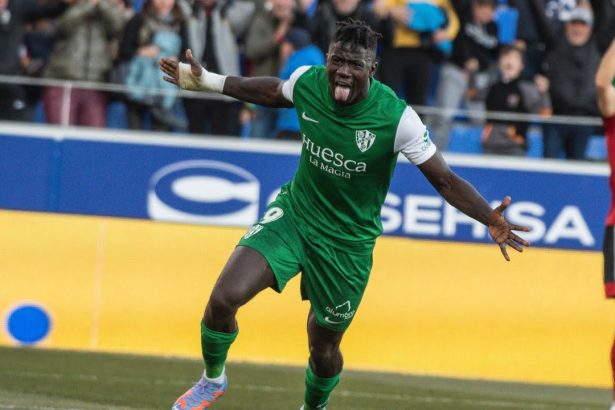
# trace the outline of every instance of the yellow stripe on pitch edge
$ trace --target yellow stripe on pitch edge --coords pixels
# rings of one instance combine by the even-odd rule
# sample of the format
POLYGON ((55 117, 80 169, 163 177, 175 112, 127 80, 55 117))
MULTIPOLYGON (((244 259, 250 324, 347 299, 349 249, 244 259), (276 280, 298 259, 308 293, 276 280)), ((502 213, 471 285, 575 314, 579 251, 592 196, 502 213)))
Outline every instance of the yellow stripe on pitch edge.
MULTIPOLYGON (((343 344, 347 366, 428 374, 610 387, 608 353, 615 323, 612 304, 602 298, 600 253, 531 249, 506 264, 495 246, 382 237, 377 244, 373 274, 363 302, 343 344)), ((189 356, 199 357, 199 322, 213 283, 244 229, 207 227, 110 218, 39 214, 0 211, 0 317, 5 318, 10 308, 23 301, 40 303, 52 316, 53 329, 41 346, 189 356)), ((270 290, 256 297, 239 315, 240 336, 230 352, 231 359, 305 365, 307 358, 305 323, 308 305, 299 301, 298 281, 294 280, 281 296, 270 290)), ((4 329, 0 334, 0 344, 14 344, 4 329)))

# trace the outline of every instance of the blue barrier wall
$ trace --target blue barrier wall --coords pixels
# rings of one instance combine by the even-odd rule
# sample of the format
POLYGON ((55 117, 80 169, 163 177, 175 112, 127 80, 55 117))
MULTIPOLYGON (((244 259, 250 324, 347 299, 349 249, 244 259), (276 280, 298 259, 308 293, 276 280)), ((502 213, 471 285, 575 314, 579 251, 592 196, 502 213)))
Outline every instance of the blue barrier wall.
MULTIPOLYGON (((150 219, 219 225, 248 226, 255 222, 279 187, 291 178, 297 166, 300 144, 263 143, 232 140, 201 140, 182 138, 131 136, 108 132, 93 133, 75 130, 50 132, 31 127, 21 130, 19 136, 0 128, 0 208, 150 219)), ((530 226, 533 231, 525 236, 535 245, 560 248, 595 250, 600 248, 604 218, 609 200, 606 165, 507 159, 448 156, 448 160, 457 173, 474 184, 488 201, 497 205, 506 194, 514 198, 507 214, 511 222, 530 226)), ((402 158, 397 168, 382 212, 384 234, 443 240, 482 242, 489 241, 485 227, 446 204, 416 168, 402 158)))

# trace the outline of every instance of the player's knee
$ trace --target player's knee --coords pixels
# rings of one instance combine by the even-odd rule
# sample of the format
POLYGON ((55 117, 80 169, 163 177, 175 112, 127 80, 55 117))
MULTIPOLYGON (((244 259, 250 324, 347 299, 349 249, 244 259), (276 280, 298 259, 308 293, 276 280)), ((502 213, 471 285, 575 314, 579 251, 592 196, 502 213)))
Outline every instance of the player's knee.
POLYGON ((210 297, 209 304, 210 308, 214 314, 219 314, 223 315, 236 312, 240 306, 240 303, 236 301, 232 294, 216 288, 215 288, 210 297))
POLYGON ((311 346, 310 350, 310 354, 313 362, 317 367, 327 366, 335 362, 339 366, 341 366, 343 361, 343 357, 338 344, 323 344, 321 345, 315 345, 311 346))

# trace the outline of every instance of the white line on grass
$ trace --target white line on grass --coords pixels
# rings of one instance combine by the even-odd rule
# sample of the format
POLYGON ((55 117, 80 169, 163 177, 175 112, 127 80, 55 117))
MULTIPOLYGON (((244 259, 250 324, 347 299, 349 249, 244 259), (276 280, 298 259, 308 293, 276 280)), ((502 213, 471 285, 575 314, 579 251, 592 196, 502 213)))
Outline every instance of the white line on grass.
MULTIPOLYGON (((534 403, 505 401, 507 400, 474 399, 440 396, 426 396, 398 394, 394 393, 388 394, 359 391, 343 389, 337 389, 334 394, 346 397, 354 397, 374 399, 381 401, 389 401, 415 403, 422 403, 459 404, 498 408, 518 408, 522 405, 524 409, 579 409, 580 404, 564 403, 534 403)), ((21 377, 36 378, 84 380, 98 382, 104 379, 116 382, 126 382, 143 384, 168 385, 178 385, 187 386, 197 381, 158 379, 151 379, 139 377, 131 377, 113 376, 101 378, 97 375, 87 374, 70 374, 23 371, 8 371, 2 373, 21 377)), ((233 384, 233 388, 270 393, 297 394, 304 391, 301 389, 291 389, 277 386, 250 384, 233 384)), ((80 410, 66 407, 34 407, 28 407, 33 410, 80 410)), ((0 409, 15 409, 20 408, 12 405, 0 405, 0 409)))
MULTIPOLYGON (((478 405, 490 407, 505 408, 518 408, 522 406, 526 409, 531 409, 570 408, 579 409, 578 405, 562 403, 552 404, 513 402, 501 400, 477 399, 472 399, 426 396, 395 394, 371 393, 360 391, 338 389, 333 394, 346 397, 355 397, 376 399, 380 401, 413 402, 427 403, 454 404, 478 405)), ((280 393, 303 392, 303 389, 290 389, 265 385, 259 385, 249 384, 243 385, 233 384, 234 387, 248 390, 280 393)))
MULTIPOLYGON (((27 404, 27 409, 32 410, 84 410, 82 409, 70 407, 59 407, 39 406, 27 404)), ((8 405, 0 404, 0 409, 25 409, 24 405, 8 405)))

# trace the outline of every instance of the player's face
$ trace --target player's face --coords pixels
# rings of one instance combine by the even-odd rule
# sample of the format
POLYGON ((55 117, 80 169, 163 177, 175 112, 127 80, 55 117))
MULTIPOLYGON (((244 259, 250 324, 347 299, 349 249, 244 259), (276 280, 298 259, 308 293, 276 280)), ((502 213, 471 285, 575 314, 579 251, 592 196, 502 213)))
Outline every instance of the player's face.
POLYGON ((338 42, 332 44, 327 55, 327 76, 332 96, 336 103, 343 105, 350 105, 363 99, 368 95, 370 83, 370 78, 375 72, 377 66, 373 51, 361 47, 351 50, 350 45, 338 42))

